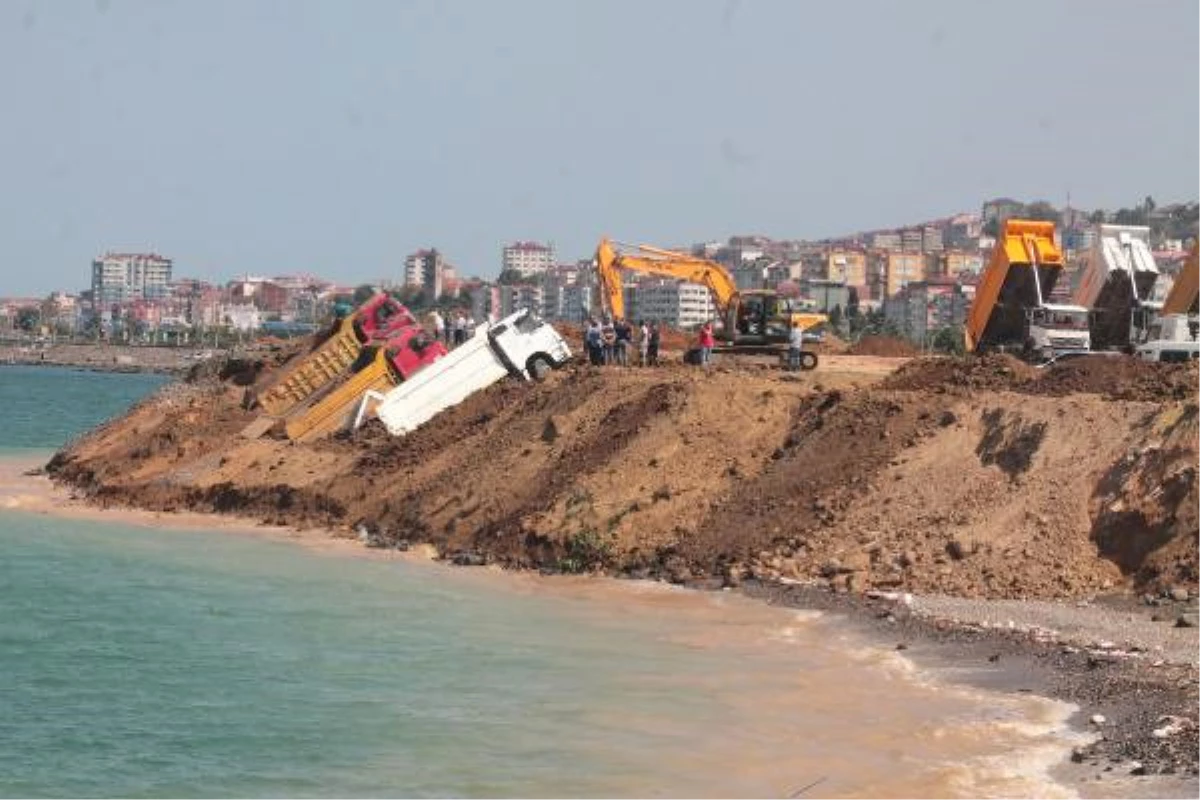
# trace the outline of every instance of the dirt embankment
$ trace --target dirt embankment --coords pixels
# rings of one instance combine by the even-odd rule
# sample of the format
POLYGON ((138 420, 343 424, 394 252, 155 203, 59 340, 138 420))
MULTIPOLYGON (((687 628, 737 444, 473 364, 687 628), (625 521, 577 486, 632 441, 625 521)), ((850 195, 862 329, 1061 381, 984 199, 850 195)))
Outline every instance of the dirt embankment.
POLYGON ((374 423, 354 436, 302 447, 271 439, 248 441, 237 435, 256 415, 240 406, 247 385, 272 380, 276 359, 197 369, 190 382, 174 385, 55 456, 50 471, 101 503, 236 513, 284 524, 323 525, 381 543, 430 542, 448 557, 558 571, 606 570, 680 580, 716 576, 733 584, 747 576, 819 581, 843 589, 891 588, 988 597, 1071 597, 1126 585, 1156 589, 1197 583, 1197 416, 1195 367, 1144 364, 1123 359, 1083 359, 1048 370, 1034 370, 1005 358, 963 360, 918 358, 864 389, 819 370, 801 381, 732 360, 708 373, 677 365, 652 370, 570 367, 538 386, 505 381, 439 416, 411 436, 395 440, 374 423))

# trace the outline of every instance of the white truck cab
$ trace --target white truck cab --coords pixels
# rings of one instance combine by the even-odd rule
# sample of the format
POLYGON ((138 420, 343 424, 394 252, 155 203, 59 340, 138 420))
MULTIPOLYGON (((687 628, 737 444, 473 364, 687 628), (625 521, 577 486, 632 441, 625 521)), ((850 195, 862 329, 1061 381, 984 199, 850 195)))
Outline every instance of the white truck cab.
POLYGON ((1033 354, 1045 361, 1067 352, 1086 352, 1091 349, 1088 310, 1081 306, 1058 304, 1046 304, 1027 310, 1028 336, 1026 346, 1033 354))
POLYGON ((1139 344, 1135 349, 1136 356, 1142 360, 1168 362, 1184 362, 1200 358, 1200 322, 1196 317, 1183 314, 1168 314, 1157 318, 1150 325, 1148 331, 1148 340, 1139 344))
POLYGON ((522 309, 497 322, 481 324, 469 340, 386 393, 368 392, 363 398, 354 426, 361 424, 371 402, 377 403, 375 413, 392 435, 404 435, 414 430, 437 414, 509 375, 518 376, 525 380, 541 380, 552 370, 570 361, 571 353, 568 345, 552 326, 538 318, 527 309, 522 309))

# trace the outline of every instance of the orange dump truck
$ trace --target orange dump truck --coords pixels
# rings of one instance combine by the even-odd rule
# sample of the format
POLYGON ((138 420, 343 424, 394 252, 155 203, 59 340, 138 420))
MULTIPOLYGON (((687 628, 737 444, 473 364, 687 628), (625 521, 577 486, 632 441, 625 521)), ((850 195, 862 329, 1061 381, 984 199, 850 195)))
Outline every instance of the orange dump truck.
POLYGON ((1064 353, 1091 351, 1087 309, 1080 306, 1049 303, 1047 299, 1063 272, 1063 256, 1055 242, 1055 225, 1051 222, 1009 219, 1005 223, 976 291, 975 297, 967 316, 964 333, 967 351, 979 353, 995 351, 1013 352, 1033 361, 1048 360, 1064 353))

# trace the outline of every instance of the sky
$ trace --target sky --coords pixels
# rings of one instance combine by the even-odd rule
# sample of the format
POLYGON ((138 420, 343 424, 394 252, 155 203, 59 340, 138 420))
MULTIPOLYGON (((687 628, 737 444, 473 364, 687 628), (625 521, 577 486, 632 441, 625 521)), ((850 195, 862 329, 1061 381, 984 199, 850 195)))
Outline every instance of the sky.
POLYGON ((562 262, 589 257, 601 236, 671 246, 755 233, 781 238, 819 238, 915 222, 979 208, 982 200, 1003 195, 1090 208, 1197 199, 1200 168, 1198 5, 1194 0, 1125 1, 801 0, 537 0, 405 2, 398 0, 11 0, 0 5, 0 235, 5 252, 0 296, 88 288, 91 259, 108 250, 155 251, 175 259, 175 275, 221 281, 242 274, 316 273, 346 284, 399 278, 406 253, 434 245, 466 275, 495 276, 503 243, 520 239, 552 241, 562 262))

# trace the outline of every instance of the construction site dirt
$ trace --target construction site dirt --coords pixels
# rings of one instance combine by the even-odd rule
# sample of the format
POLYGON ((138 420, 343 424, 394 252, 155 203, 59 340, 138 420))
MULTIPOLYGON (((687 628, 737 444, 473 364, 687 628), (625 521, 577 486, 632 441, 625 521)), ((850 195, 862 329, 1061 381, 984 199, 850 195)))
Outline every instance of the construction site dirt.
MULTIPOLYGON (((379 548, 429 543, 448 561, 554 572, 601 572, 709 587, 742 587, 784 602, 810 602, 816 594, 873 616, 902 616, 905 593, 968 599, 1094 601, 1098 596, 1121 595, 1166 604, 1178 614, 1146 625, 1194 625, 1198 571, 1197 367, 1091 356, 1040 370, 1003 356, 970 359, 823 354, 816 372, 786 374, 770 357, 721 356, 710 370, 683 365, 677 352, 659 369, 568 366, 539 384, 505 380, 439 415, 408 437, 393 438, 375 421, 352 433, 307 445, 238 436, 258 415, 244 407, 247 389, 269 382, 288 352, 282 351, 255 362, 208 364, 62 450, 47 467, 52 476, 101 505, 237 514, 284 526, 321 526, 379 548)), ((1195 659, 1179 672, 1160 672, 1164 709, 1190 708, 1191 725, 1168 751, 1146 731, 1100 753, 1114 759, 1138 757, 1153 770, 1195 772, 1195 659)), ((1156 679, 1136 657, 1106 669, 1114 688, 1156 679)), ((1091 668, 1085 647, 1074 691, 1079 692, 1091 668)))

